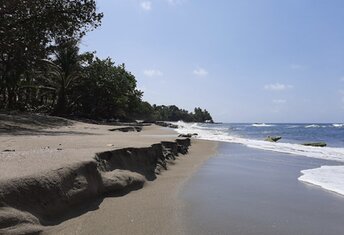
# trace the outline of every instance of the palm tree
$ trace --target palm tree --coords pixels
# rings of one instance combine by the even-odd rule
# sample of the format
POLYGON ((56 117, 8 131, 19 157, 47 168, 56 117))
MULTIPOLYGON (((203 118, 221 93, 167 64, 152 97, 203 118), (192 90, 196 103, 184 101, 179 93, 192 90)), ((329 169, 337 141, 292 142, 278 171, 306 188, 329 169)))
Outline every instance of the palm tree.
POLYGON ((56 47, 56 49, 53 55, 52 60, 44 60, 47 66, 48 71, 47 74, 46 79, 48 87, 49 87, 55 91, 55 95, 57 95, 57 101, 53 113, 57 115, 65 114, 68 108, 68 91, 73 85, 81 76, 81 67, 82 59, 80 54, 79 56, 79 51, 78 42, 74 40, 70 40, 68 41, 60 41, 56 47))

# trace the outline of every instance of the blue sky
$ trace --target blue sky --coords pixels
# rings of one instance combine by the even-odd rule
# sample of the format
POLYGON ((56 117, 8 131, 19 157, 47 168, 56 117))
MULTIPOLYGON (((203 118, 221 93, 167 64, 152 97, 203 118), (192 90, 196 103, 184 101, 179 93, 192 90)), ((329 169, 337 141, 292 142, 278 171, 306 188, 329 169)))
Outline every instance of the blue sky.
POLYGON ((98 7, 105 15, 102 26, 89 34, 82 41, 82 51, 97 51, 97 55, 102 58, 111 57, 117 64, 125 63, 128 70, 136 76, 139 89, 144 90, 144 100, 158 104, 173 104, 191 111, 194 107, 199 106, 210 111, 216 121, 231 122, 344 122, 344 1, 306 0, 156 0, 98 0, 98 7))

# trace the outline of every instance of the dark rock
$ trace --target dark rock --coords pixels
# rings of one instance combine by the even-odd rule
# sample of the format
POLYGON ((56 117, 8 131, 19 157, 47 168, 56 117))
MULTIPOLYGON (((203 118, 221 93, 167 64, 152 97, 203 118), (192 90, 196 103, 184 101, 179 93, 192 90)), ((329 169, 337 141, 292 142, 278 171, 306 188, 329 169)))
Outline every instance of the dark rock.
POLYGON ((276 142, 280 140, 281 139, 283 138, 280 136, 269 136, 264 140, 267 141, 272 142, 276 142))
POLYGON ((140 126, 131 126, 129 127, 125 127, 117 128, 109 129, 109 131, 114 131, 129 132, 140 132, 142 131, 142 127, 140 126))
POLYGON ((328 145, 324 142, 312 142, 314 143, 310 142, 308 143, 303 143, 302 145, 306 146, 319 147, 325 147, 328 145))
POLYGON ((160 126, 165 127, 176 129, 178 128, 178 125, 173 124, 165 122, 160 121, 156 121, 155 124, 160 126))
POLYGON ((190 133, 186 134, 181 134, 177 136, 179 137, 186 138, 190 138, 194 136, 197 136, 199 134, 195 133, 192 134, 190 133))

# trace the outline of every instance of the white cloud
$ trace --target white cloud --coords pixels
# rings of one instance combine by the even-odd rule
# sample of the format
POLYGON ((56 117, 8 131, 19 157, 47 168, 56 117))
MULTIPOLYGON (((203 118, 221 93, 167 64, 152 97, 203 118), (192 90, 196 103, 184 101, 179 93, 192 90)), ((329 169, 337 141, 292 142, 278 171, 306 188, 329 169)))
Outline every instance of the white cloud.
POLYGON ((306 69, 306 66, 298 64, 291 64, 290 67, 292 70, 301 70, 306 69))
POLYGON ((148 77, 159 77, 163 76, 163 74, 160 70, 152 69, 147 69, 143 71, 144 75, 148 77))
POLYGON ((150 11, 152 8, 152 2, 150 1, 142 1, 144 2, 140 2, 142 3, 140 4, 142 9, 146 11, 150 11))
POLYGON ((287 101, 283 99, 275 99, 274 101, 273 99, 273 103, 278 104, 285 104, 287 101))
POLYGON ((165 0, 167 1, 169 5, 174 5, 181 4, 183 0, 165 0))
POLYGON ((194 70, 193 73, 195 75, 200 77, 204 77, 208 75, 208 71, 203 68, 198 68, 194 70))
POLYGON ((268 84, 264 86, 264 89, 274 91, 281 91, 293 88, 293 86, 291 85, 289 85, 277 83, 273 84, 268 84))

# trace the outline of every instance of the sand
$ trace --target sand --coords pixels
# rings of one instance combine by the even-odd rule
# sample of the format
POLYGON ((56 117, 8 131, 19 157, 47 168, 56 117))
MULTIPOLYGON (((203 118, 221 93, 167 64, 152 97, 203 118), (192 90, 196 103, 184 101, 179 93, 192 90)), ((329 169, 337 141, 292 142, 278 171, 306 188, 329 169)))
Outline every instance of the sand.
POLYGON ((115 128, 124 128, 111 125, 99 125, 34 115, 9 116, 0 114, 0 196, 6 203, 0 202, 0 229, 5 225, 20 223, 14 230, 1 230, 6 232, 10 231, 14 233, 42 231, 48 234, 182 234, 184 230, 180 216, 181 210, 184 206, 177 196, 183 184, 201 164, 215 153, 217 144, 209 141, 193 140, 188 154, 176 158, 177 152, 185 151, 178 146, 184 146, 188 142, 174 142, 178 136, 173 130, 156 126, 144 126, 141 132, 108 131, 115 128), (119 189, 119 193, 98 197, 114 189, 119 189), (103 152, 99 161, 95 161, 95 154, 103 152), (73 205, 81 202, 82 206, 77 208, 73 205), (166 165, 168 170, 160 172, 166 165))
POLYGON ((88 212, 80 216, 64 222, 47 230, 45 234, 184 234, 185 229, 181 220, 181 212, 185 206, 184 201, 181 201, 178 196, 180 190, 189 177, 199 168, 204 161, 215 154, 217 144, 214 142, 198 140, 193 140, 192 146, 188 155, 184 158, 180 158, 175 161, 175 165, 169 166, 169 170, 162 173, 156 180, 147 183, 143 189, 131 192, 127 195, 122 197, 105 198, 96 210, 88 212))
POLYGON ((18 116, 12 116, 13 121, 9 121, 8 115, 0 115, 0 179, 28 176, 37 173, 48 170, 56 169, 64 165, 82 161, 92 160, 96 152, 118 149, 128 147, 146 147, 161 141, 171 141, 177 138, 176 132, 171 129, 158 127, 156 125, 144 127, 142 132, 125 132, 109 131, 109 129, 122 128, 111 125, 101 125, 91 124, 64 119, 47 117, 43 118, 39 115, 26 115, 20 116, 20 121, 18 121, 18 116))

